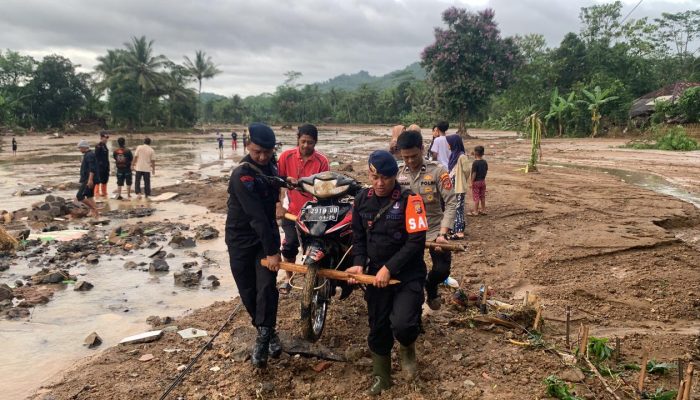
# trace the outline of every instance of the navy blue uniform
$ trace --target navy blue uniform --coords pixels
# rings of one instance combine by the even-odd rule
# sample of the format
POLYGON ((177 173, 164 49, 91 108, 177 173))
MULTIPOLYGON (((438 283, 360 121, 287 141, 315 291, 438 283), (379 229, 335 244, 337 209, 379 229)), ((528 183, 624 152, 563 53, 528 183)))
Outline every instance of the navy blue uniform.
MULTIPOLYGON (((279 294, 276 286, 277 272, 273 272, 261 265, 260 259, 279 253, 280 243, 279 229, 275 217, 276 202, 279 201, 279 188, 272 185, 251 166, 243 164, 233 170, 229 183, 228 209, 225 232, 225 238, 228 249, 231 270, 242 301, 252 319, 253 325, 259 327, 275 327, 279 294)), ((264 175, 277 176, 277 168, 273 161, 264 166, 256 165, 247 155, 241 162, 249 163, 260 169, 264 175)))
POLYGON ((90 198, 94 197, 94 187, 88 187, 87 185, 90 173, 93 173, 93 183, 95 182, 95 178, 97 171, 97 164, 95 154, 92 150, 89 150, 83 154, 80 171, 80 187, 76 195, 76 197, 80 202, 86 198, 90 198))
POLYGON ((406 227, 406 210, 409 191, 402 191, 397 183, 391 194, 385 198, 376 196, 373 189, 365 189, 356 196, 354 205, 352 221, 353 233, 353 265, 365 266, 367 273, 375 275, 384 265, 388 268, 393 279, 397 279, 402 282, 382 289, 369 284, 364 297, 367 302, 370 329, 368 340, 370 351, 385 357, 390 354, 395 339, 405 346, 412 344, 418 338, 421 308, 424 301, 423 288, 426 277, 426 266, 423 259, 426 231, 408 233, 406 227), (389 203, 393 204, 375 221, 375 216, 389 203))

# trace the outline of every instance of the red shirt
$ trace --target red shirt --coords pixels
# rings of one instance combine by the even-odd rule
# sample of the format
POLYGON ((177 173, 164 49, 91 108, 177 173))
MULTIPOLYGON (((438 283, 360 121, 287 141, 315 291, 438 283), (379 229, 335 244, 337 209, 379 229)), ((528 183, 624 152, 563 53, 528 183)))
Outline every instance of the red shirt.
MULTIPOLYGON (((318 151, 314 151, 308 159, 304 161, 297 146, 295 148, 284 151, 279 157, 278 165, 279 175, 283 176, 292 177, 297 179, 310 176, 320 172, 329 171, 329 163, 327 158, 318 151)), ((287 190, 289 202, 288 212, 295 215, 298 215, 303 205, 314 197, 306 193, 302 193, 296 190, 287 190)))

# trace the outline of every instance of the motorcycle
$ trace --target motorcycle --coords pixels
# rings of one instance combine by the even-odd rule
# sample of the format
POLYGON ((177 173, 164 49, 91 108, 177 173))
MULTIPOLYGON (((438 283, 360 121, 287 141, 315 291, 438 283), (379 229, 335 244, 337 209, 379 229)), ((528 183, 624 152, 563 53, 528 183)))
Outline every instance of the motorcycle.
POLYGON ((318 276, 319 269, 324 268, 344 270, 351 266, 352 260, 351 252, 352 244, 352 213, 354 197, 363 187, 356 181, 342 174, 328 171, 302 178, 296 184, 287 187, 312 195, 314 199, 305 203, 296 219, 296 225, 304 256, 303 263, 307 268, 302 293, 300 314, 302 336, 309 341, 318 341, 323 331, 326 317, 331 298, 335 295, 337 286, 342 288, 340 299, 346 298, 352 290, 347 282, 323 278, 318 276))

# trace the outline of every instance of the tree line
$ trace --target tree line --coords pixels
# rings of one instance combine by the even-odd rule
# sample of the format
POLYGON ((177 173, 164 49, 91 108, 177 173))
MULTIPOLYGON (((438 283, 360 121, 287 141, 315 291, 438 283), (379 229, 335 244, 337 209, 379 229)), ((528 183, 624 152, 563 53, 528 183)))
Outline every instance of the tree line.
MULTIPOLYGON (((221 73, 203 51, 197 51, 192 61, 186 57, 181 65, 155 53, 152 42, 143 37, 134 38, 121 49, 110 49, 100 58, 93 74, 77 73, 70 60, 54 54, 39 62, 10 50, 0 54, 0 125, 43 128, 62 126, 70 122, 99 119, 111 127, 137 128, 150 127, 189 127, 197 123, 246 123, 254 121, 273 123, 410 123, 429 124, 438 119, 454 120, 460 129, 475 125, 525 131, 525 118, 535 113, 542 117, 549 135, 581 135, 604 132, 612 127, 627 127, 630 104, 635 98, 676 81, 700 81, 700 59, 697 52, 700 35, 700 10, 661 14, 655 18, 634 19, 623 13, 623 3, 617 1, 582 8, 580 12, 581 30, 566 34, 558 47, 548 47, 543 36, 538 33, 502 38, 492 10, 476 12, 450 7, 442 15, 444 26, 436 28, 434 40, 420 55, 420 63, 427 73, 425 81, 408 74, 396 76, 394 87, 379 88, 366 83, 353 90, 336 89, 322 90, 318 84, 299 84, 301 72, 289 71, 274 92, 245 97, 240 96, 201 98, 202 81, 221 73), (189 87, 197 82, 198 92, 189 87)), ((668 117, 689 121, 698 116, 698 92, 680 105, 660 105, 655 122, 668 117)))

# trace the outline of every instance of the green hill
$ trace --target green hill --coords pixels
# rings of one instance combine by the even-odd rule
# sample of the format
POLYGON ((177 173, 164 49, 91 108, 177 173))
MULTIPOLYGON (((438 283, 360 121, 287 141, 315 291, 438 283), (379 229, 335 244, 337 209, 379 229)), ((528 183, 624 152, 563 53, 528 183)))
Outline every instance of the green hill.
POLYGON ((395 86, 405 80, 415 79, 420 80, 424 80, 426 75, 425 71, 417 61, 400 70, 393 71, 385 75, 377 77, 371 75, 366 71, 363 70, 357 73, 351 74, 343 74, 335 77, 327 81, 317 84, 322 91, 328 91, 332 88, 346 90, 354 90, 360 87, 361 85, 366 84, 382 89, 395 86))

